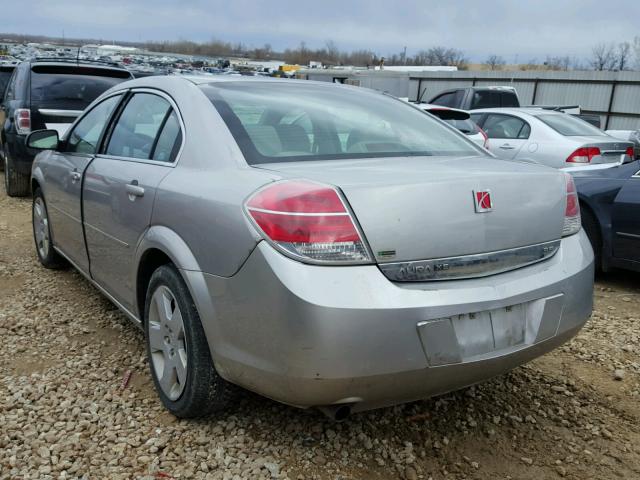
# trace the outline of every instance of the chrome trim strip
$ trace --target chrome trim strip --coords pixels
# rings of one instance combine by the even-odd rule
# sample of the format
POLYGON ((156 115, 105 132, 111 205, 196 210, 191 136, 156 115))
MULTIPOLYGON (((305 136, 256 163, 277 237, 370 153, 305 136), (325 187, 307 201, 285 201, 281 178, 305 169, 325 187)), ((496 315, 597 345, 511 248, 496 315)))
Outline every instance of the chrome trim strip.
POLYGON ((640 239, 640 235, 623 232, 616 232, 616 235, 627 238, 638 239, 640 239))
POLYGON ((63 117, 70 117, 74 118, 82 114, 83 110, 74 110, 52 109, 38 109, 38 112, 44 115, 56 116, 63 117))
POLYGON ((549 258, 556 254, 560 247, 561 239, 548 242, 500 251, 462 256, 404 262, 382 263, 378 265, 385 276, 393 281, 404 282, 415 282, 482 277, 505 272, 533 264, 549 258))
POLYGON ((142 321, 119 302, 83 270, 78 267, 73 261, 58 248, 54 245, 54 249, 63 257, 84 277, 106 297, 126 316, 139 328, 142 329, 142 321))

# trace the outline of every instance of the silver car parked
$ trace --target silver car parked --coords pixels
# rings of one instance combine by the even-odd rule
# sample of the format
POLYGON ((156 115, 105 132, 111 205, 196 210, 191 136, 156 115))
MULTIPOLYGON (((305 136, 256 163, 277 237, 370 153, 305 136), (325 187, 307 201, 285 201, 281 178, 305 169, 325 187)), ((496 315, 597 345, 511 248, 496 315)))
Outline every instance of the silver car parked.
POLYGON ((582 120, 566 113, 536 108, 495 108, 471 111, 471 117, 483 130, 488 137, 488 149, 497 157, 509 160, 522 160, 558 168, 572 167, 606 163, 624 163, 632 161, 634 155, 632 143, 614 138, 601 130, 582 120))
POLYGON ((163 404, 178 417, 200 416, 225 407, 236 384, 284 403, 302 407, 319 406, 336 419, 357 411, 419 399, 467 386, 503 373, 552 349, 577 334, 592 310, 593 252, 581 228, 578 202, 571 177, 554 169, 496 160, 461 134, 415 108, 379 93, 353 87, 311 82, 214 77, 148 77, 120 84, 97 99, 59 141, 55 131, 36 131, 28 138, 29 147, 42 149, 32 169, 34 238, 39 261, 50 269, 72 264, 145 332, 151 374, 163 404))

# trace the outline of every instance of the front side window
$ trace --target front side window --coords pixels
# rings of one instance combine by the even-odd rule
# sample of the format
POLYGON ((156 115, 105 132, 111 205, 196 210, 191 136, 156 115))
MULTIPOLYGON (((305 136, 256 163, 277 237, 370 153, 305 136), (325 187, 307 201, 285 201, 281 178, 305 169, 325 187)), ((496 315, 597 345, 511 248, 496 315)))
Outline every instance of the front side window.
POLYGON ((519 118, 507 115, 489 114, 483 125, 483 129, 489 138, 516 139, 528 139, 530 132, 530 127, 526 122, 519 118))
POLYGON ((69 152, 91 154, 95 153, 102 133, 114 109, 120 101, 121 95, 115 95, 105 100, 96 106, 79 121, 68 136, 66 146, 66 151, 69 152))
POLYGON ((584 121, 568 114, 541 114, 536 117, 557 132, 564 136, 606 136, 603 131, 584 121))
POLYGON ((456 106, 455 103, 455 92, 449 92, 439 96, 431 102, 431 103, 435 105, 451 107, 456 106))
POLYGON ((268 82, 225 82, 224 84, 202 85, 202 89, 212 102, 229 128, 249 164, 276 162, 384 157, 477 155, 484 153, 473 144, 449 129, 438 121, 405 103, 388 96, 366 90, 302 83, 297 84, 268 82))
POLYGON ((127 103, 116 123, 107 146, 105 154, 115 156, 139 159, 150 159, 156 138, 171 112, 171 107, 168 101, 157 95, 149 93, 135 93, 127 103))

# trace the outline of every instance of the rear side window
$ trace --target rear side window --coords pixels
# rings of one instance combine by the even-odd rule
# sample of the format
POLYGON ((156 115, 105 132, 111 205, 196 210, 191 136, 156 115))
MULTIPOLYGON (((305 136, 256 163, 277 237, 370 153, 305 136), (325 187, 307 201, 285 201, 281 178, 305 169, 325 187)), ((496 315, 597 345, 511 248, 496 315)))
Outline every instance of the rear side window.
POLYGON ((519 118, 509 115, 489 114, 483 125, 483 129, 489 138, 518 139, 528 139, 530 132, 530 128, 528 123, 519 118))
POLYGON ((464 91, 458 90, 454 92, 449 92, 441 95, 437 97, 432 101, 430 103, 437 105, 451 107, 458 107, 462 101, 464 91))
POLYGON ((97 105, 78 122, 68 137, 67 142, 66 151, 69 152, 91 154, 95 153, 102 133, 113 111, 120 100, 121 95, 116 95, 105 100, 97 105))
POLYGON ((603 131, 580 119, 567 114, 546 114, 541 115, 537 115, 537 118, 563 136, 606 136, 603 131))
POLYGON ((3 96, 8 84, 13 72, 13 70, 12 69, 0 68, 0 101, 2 96, 3 96))
POLYGON ((489 108, 495 108, 501 106, 500 92, 492 90, 479 90, 474 92, 471 107, 472 109, 489 108))
POLYGON ((152 159, 157 161, 168 162, 173 162, 175 159, 182 142, 182 135, 180 125, 177 114, 172 109, 166 118, 165 123, 159 135, 152 154, 152 159))
POLYGON ((136 93, 131 97, 116 123, 112 133, 105 154, 110 155, 140 159, 150 159, 157 135, 165 124, 171 109, 169 102, 160 96, 148 93, 136 93))
POLYGON ((125 71, 84 67, 68 66, 51 66, 37 65, 32 67, 31 82, 31 103, 40 108, 54 108, 74 110, 82 110, 105 91, 121 82, 131 78, 129 73, 125 71))

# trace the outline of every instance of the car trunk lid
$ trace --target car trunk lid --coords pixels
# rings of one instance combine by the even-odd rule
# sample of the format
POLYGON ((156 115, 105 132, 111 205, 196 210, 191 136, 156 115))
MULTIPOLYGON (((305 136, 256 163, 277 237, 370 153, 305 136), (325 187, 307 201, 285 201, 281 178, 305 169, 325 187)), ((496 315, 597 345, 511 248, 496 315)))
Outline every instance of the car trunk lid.
POLYGON ((599 149, 602 154, 594 156, 591 160, 590 164, 618 163, 632 161, 633 157, 625 158, 626 149, 634 146, 632 142, 618 140, 609 136, 574 136, 570 137, 576 144, 577 148, 589 148, 594 147, 599 149))
POLYGON ((534 165, 504 161, 483 157, 454 158, 448 157, 402 157, 364 160, 337 161, 287 162, 260 165, 259 168, 277 171, 285 178, 303 178, 334 185, 342 191, 363 231, 377 263, 401 262, 466 256, 506 250, 557 241, 561 236, 564 221, 565 199, 565 185, 563 177, 557 171, 534 165), (474 196, 488 191, 493 207, 483 212, 478 210, 474 196))

